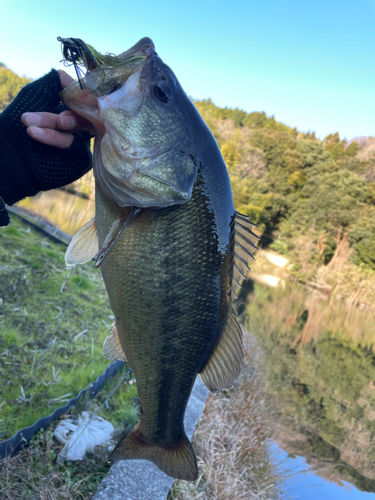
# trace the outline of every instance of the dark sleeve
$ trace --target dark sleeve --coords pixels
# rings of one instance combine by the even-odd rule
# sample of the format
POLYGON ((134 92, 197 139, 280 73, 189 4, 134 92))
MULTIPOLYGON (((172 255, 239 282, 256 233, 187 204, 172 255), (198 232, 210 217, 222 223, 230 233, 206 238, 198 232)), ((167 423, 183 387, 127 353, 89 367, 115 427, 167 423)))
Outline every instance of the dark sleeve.
POLYGON ((60 149, 40 143, 29 137, 24 126, 21 121, 21 115, 25 112, 46 112, 59 113, 67 109, 61 102, 58 94, 62 89, 58 72, 54 69, 43 77, 25 86, 19 93, 14 100, 0 115, 0 196, 9 206, 25 197, 34 195, 39 191, 52 189, 63 186, 72 182, 84 175, 92 166, 92 158, 89 146, 89 137, 87 133, 82 136, 75 134, 75 138, 71 146, 67 149, 60 149))

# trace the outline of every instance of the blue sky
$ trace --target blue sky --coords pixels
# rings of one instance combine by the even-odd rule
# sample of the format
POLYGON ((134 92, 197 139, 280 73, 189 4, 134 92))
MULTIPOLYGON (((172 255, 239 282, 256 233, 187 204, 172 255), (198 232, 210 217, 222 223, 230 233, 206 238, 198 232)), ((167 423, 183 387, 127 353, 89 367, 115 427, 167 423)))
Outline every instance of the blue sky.
POLYGON ((214 103, 220 106, 238 107, 247 111, 264 111, 278 120, 304 131, 314 130, 321 139, 329 133, 338 131, 341 137, 351 138, 363 135, 375 135, 375 0, 255 0, 189 0, 189 2, 144 0, 140 2, 83 0, 75 2, 54 2, 43 0, 1 0, 0 60, 16 72, 35 78, 42 75, 52 67, 61 68, 61 54, 57 36, 81 38, 103 52, 121 53, 145 35, 151 37, 160 56, 173 69, 187 93, 197 99, 211 97, 214 103))

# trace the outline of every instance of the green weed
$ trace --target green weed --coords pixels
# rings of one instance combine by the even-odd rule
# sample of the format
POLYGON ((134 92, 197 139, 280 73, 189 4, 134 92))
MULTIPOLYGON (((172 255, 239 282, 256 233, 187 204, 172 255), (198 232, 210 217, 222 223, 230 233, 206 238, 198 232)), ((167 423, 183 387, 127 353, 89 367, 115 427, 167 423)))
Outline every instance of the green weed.
POLYGON ((67 248, 44 237, 12 215, 12 226, 0 231, 0 262, 5 263, 0 269, 1 308, 0 327, 5 348, 0 354, 0 396, 3 403, 1 410, 0 434, 17 401, 18 406, 2 438, 9 438, 18 430, 32 424, 39 418, 50 414, 97 378, 111 362, 103 356, 102 346, 112 321, 108 300, 100 273, 90 264, 67 270, 63 259, 67 248), (46 354, 43 353, 49 343, 66 306, 82 277, 82 281, 62 322, 46 354), (26 389, 30 376, 44 354, 43 360, 30 385, 26 389))
POLYGON ((18 237, 22 236, 22 234, 17 228, 12 226, 9 226, 2 229, 2 232, 6 234, 6 235, 13 236, 18 236, 18 237))

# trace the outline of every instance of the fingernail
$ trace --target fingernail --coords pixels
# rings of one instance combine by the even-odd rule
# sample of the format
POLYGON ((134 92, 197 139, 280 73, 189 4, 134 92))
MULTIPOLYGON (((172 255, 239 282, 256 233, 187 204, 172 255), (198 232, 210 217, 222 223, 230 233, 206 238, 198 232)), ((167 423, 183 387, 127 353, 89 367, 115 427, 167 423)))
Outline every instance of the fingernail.
POLYGON ((30 126, 30 130, 34 135, 38 136, 42 136, 46 134, 45 133, 44 129, 37 127, 32 126, 31 128, 30 126))
POLYGON ((38 114, 28 112, 30 113, 25 113, 24 116, 26 122, 28 126, 35 125, 37 125, 40 121, 40 117, 38 114))
POLYGON ((69 129, 73 128, 76 124, 76 120, 73 117, 69 116, 61 116, 61 123, 63 128, 65 129, 69 129))

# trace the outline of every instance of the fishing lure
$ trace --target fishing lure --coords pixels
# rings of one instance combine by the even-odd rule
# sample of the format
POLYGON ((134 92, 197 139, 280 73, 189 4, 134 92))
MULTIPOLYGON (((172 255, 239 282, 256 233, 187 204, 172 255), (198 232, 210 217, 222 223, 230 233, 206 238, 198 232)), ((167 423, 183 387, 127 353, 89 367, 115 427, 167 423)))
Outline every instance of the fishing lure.
POLYGON ((128 57, 118 56, 108 53, 104 55, 82 40, 78 38, 67 38, 57 37, 57 39, 62 45, 63 62, 65 66, 69 66, 73 65, 76 72, 80 87, 82 89, 86 88, 84 77, 86 78, 87 87, 90 91, 98 96, 104 95, 103 85, 105 78, 105 71, 109 68, 122 68, 131 64, 138 63, 146 58, 142 55, 133 55, 128 57), (96 69, 100 70, 101 76, 101 81, 99 85, 94 85, 90 77, 89 73, 96 69), (81 67, 85 67, 86 73, 82 71, 81 67))

